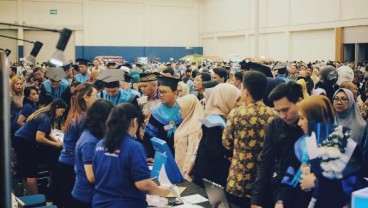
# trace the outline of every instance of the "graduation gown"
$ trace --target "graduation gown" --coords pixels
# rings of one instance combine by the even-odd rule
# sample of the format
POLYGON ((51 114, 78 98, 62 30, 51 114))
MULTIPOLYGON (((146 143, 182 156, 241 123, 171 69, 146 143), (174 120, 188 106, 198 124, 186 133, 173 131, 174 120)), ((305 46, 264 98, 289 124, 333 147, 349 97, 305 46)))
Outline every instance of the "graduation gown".
POLYGON ((174 134, 177 128, 180 124, 182 122, 182 118, 179 112, 179 108, 178 104, 171 108, 164 104, 160 104, 151 111, 151 115, 149 120, 146 126, 142 142, 145 148, 147 154, 147 158, 153 158, 155 153, 152 145, 150 140, 152 137, 156 137, 162 140, 166 141, 173 155, 175 155, 174 144, 174 134))

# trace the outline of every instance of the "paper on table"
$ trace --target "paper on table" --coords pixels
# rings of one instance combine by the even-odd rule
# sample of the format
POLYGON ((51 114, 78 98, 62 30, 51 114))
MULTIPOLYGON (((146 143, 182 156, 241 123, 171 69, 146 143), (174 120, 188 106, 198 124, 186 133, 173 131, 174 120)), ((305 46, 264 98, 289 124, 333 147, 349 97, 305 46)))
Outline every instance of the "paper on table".
POLYGON ((318 157, 319 157, 318 144, 317 146, 316 136, 315 132, 312 132, 311 136, 305 138, 306 146, 309 157, 310 160, 314 159, 318 157))
POLYGON ((200 203, 208 201, 208 199, 204 197, 199 194, 194 194, 196 195, 191 195, 183 197, 182 198, 183 202, 186 204, 193 204, 200 203))
POLYGON ((167 175, 166 170, 164 165, 162 165, 160 171, 158 178, 158 180, 160 184, 160 186, 164 186, 169 187, 170 190, 172 195, 178 199, 178 200, 182 202, 181 195, 180 197, 180 192, 177 186, 174 186, 169 179, 167 175))

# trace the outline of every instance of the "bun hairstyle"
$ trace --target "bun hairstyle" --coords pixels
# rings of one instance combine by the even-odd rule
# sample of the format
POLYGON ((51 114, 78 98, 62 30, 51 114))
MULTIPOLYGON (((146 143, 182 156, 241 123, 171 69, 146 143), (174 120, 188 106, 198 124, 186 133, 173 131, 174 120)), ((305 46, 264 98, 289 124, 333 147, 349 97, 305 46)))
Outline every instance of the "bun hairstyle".
POLYGON ((117 105, 113 108, 111 112, 107 121, 107 132, 106 136, 105 145, 107 152, 112 153, 116 150, 118 149, 122 139, 124 138, 123 135, 126 134, 130 126, 132 120, 135 118, 139 119, 140 117, 140 112, 137 108, 137 107, 130 103, 125 103, 117 105))

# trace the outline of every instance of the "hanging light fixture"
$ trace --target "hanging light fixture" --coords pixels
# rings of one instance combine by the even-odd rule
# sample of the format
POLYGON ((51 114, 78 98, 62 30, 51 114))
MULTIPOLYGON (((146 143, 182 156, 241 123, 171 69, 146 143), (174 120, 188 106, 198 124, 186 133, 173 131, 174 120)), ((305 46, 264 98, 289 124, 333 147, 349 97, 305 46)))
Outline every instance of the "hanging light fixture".
POLYGON ((38 41, 37 40, 34 44, 33 48, 30 54, 26 57, 25 57, 24 61, 30 65, 34 66, 36 63, 36 58, 43 45, 43 43, 38 41))
MULTIPOLYGON (((0 25, 4 25, 11 26, 26 28, 41 30, 46 31, 60 33, 60 37, 58 41, 56 46, 56 50, 52 56, 50 60, 50 62, 56 65, 56 66, 60 66, 64 65, 65 62, 66 64, 66 59, 64 53, 64 51, 70 38, 72 31, 68 29, 65 28, 62 30, 51 29, 38 27, 23 25, 21 25, 9 23, 0 22, 0 25)), ((33 57, 27 57, 29 61, 33 61, 33 57)), ((38 44, 37 47, 43 47, 38 44)), ((35 51, 36 53, 36 48, 35 51)))
POLYGON ((65 28, 61 31, 59 40, 56 46, 56 50, 57 49, 52 56, 50 60, 51 63, 57 65, 55 66, 60 66, 64 65, 65 62, 66 64, 66 59, 64 53, 64 51, 70 38, 72 31, 68 29, 65 28))

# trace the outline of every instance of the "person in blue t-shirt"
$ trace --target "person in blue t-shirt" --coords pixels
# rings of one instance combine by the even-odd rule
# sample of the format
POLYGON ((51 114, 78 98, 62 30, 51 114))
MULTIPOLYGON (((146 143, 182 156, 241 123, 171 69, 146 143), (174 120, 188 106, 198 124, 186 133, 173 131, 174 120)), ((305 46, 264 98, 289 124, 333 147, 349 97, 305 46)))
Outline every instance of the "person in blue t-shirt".
POLYGON ((54 202, 58 207, 71 207, 74 201, 71 194, 75 181, 74 164, 75 166, 75 150, 76 144, 82 132, 82 127, 87 111, 98 98, 97 95, 97 91, 93 85, 89 83, 84 83, 77 86, 75 90, 75 94, 72 98, 71 103, 71 107, 69 111, 68 115, 63 127, 64 137, 63 144, 63 148, 60 155, 58 164, 56 177, 55 184, 55 190, 57 194, 56 198, 54 202))
POLYGON ((73 198, 75 199, 74 206, 76 208, 92 208, 92 200, 94 189, 94 184, 95 180, 92 168, 92 163, 95 151, 95 146, 100 139, 102 139, 105 133, 106 125, 105 121, 106 121, 114 105, 111 102, 101 99, 95 102, 88 111, 84 124, 85 128, 76 145, 75 158, 75 165, 74 170, 76 175, 76 179, 72 193, 73 198))
POLYGON ((39 98, 38 89, 34 86, 29 86, 24 89, 24 91, 23 108, 21 110, 15 117, 13 121, 12 122, 12 131, 14 132, 24 125, 25 122, 28 117, 37 110, 37 105, 39 98))
POLYGON ((28 117, 26 122, 15 134, 13 142, 17 155, 17 159, 20 177, 22 177, 24 186, 28 194, 38 194, 37 185, 37 181, 36 177, 37 173, 37 166, 41 158, 38 156, 38 152, 41 145, 45 145, 58 148, 62 148, 62 142, 50 135, 51 129, 55 127, 59 118, 61 118, 67 106, 65 102, 61 99, 56 99, 48 105, 35 112, 28 117))
POLYGON ((95 151, 95 155, 93 163, 93 171, 95 175, 95 191, 92 202, 93 207, 97 208, 102 207, 123 207, 136 208, 147 207, 146 194, 158 195, 165 196, 171 192, 168 188, 160 187, 154 182, 151 179, 147 163, 144 149, 142 145, 134 140, 133 138, 138 128, 138 118, 140 115, 139 110, 133 105, 129 103, 124 103, 114 107, 107 121, 107 133, 104 140, 97 143, 95 151))

